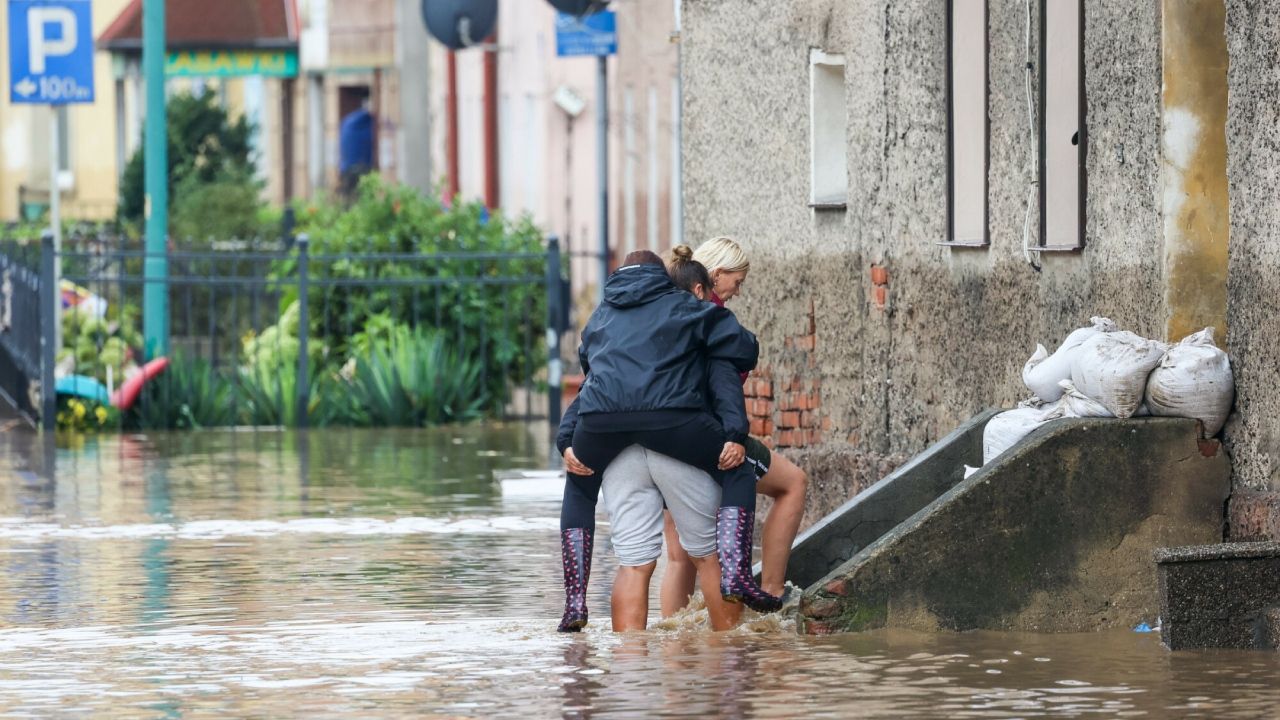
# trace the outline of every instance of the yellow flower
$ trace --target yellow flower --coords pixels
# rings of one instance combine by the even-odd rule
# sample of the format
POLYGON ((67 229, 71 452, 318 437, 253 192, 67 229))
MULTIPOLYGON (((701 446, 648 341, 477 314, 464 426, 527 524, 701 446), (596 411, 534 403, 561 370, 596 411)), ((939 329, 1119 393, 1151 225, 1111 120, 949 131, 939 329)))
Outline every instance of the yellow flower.
POLYGON ((76 420, 82 420, 86 414, 86 407, 81 403, 73 401, 71 407, 76 420))
POLYGON ((102 406, 98 406, 95 410, 95 415, 99 424, 101 425, 106 423, 108 415, 106 408, 102 406))

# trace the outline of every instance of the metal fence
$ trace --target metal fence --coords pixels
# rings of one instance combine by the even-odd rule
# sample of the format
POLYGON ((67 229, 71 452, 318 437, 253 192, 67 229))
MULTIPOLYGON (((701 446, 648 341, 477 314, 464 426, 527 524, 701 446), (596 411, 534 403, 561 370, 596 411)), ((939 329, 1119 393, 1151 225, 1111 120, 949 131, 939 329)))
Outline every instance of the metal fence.
MULTIPOLYGON (((0 376, 0 389, 11 403, 54 427, 57 379, 75 376, 97 380, 112 394, 140 361, 143 288, 158 281, 166 287, 170 379, 162 385, 182 397, 162 398, 143 393, 141 414, 187 427, 209 424, 340 425, 369 408, 326 409, 326 402, 358 385, 376 395, 383 377, 360 375, 376 350, 396 383, 414 376, 427 396, 460 383, 481 390, 473 400, 488 415, 529 419, 559 415, 559 337, 567 324, 567 294, 558 242, 551 237, 544 252, 399 253, 350 251, 315 253, 305 235, 295 241, 235 243, 164 253, 169 272, 162 280, 147 279, 145 264, 159 258, 115 238, 91 237, 71 241, 57 254, 48 236, 39 243, 0 242, 0 376), (436 365, 417 378, 417 366, 434 358, 436 365), (466 378, 428 376, 442 368, 466 378)), ((413 415, 412 401, 392 409, 413 415)))

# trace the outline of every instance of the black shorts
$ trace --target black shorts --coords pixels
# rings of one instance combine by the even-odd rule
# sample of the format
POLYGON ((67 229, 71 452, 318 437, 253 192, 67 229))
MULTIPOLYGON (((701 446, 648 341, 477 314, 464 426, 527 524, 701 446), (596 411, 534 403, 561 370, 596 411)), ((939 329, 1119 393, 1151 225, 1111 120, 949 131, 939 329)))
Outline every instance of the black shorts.
POLYGON ((755 437, 748 436, 744 444, 746 453, 745 462, 752 466, 757 482, 769 471, 771 457, 771 450, 755 437))

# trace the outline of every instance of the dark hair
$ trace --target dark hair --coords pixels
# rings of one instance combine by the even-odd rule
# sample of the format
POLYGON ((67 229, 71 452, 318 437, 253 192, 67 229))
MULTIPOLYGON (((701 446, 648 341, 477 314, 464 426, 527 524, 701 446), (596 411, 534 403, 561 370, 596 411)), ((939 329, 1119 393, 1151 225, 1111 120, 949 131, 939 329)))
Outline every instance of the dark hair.
POLYGON ((693 250, 687 245, 680 244, 673 247, 670 254, 670 259, 667 264, 667 272, 676 286, 691 293, 697 284, 702 284, 704 291, 711 291, 712 283, 707 269, 699 262, 693 259, 693 250))
POLYGON ((622 266, 640 265, 647 264, 663 265, 662 259, 656 254, 649 250, 635 250, 626 255, 622 262, 622 266))

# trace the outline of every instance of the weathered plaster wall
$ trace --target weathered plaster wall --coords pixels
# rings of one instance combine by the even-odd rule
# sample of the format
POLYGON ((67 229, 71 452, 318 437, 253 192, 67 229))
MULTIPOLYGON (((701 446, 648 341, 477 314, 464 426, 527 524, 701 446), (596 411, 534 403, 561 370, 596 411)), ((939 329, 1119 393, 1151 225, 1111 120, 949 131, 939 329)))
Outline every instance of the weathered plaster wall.
POLYGON ((1219 343, 1224 341, 1227 333, 1226 312, 1229 230, 1226 127, 1228 58, 1225 37, 1225 9, 1222 0, 1173 0, 1164 4, 1162 13, 1163 99, 1163 181, 1165 256, 1167 284, 1165 290, 1169 315, 1167 335, 1175 340, 1212 325, 1219 343))
MULTIPOLYGON (((825 468, 859 467, 875 473, 884 460, 916 453, 986 406, 1012 403, 1024 395, 1019 371, 1037 342, 1053 345, 1095 313, 1111 316, 1127 329, 1162 338, 1165 327, 1160 169, 1161 65, 1159 5, 1086 0, 1086 52, 1088 175, 1087 247, 1082 253, 1046 255, 1039 274, 1023 262, 1021 248, 1029 153, 1023 75, 1025 4, 1019 0, 990 0, 990 248, 977 250, 940 248, 946 232, 945 3, 934 0, 805 0, 783 4, 740 0, 685 0, 683 33, 685 221, 690 241, 726 233, 739 239, 751 254, 753 269, 743 296, 730 305, 762 339, 762 375, 771 379, 773 438, 782 440, 786 419, 779 387, 813 388, 810 429, 779 444, 809 446, 803 461, 820 486, 825 468), (848 109, 849 205, 844 211, 813 211, 807 206, 809 162, 809 48, 845 54, 848 109), (819 460, 821 455, 869 457, 860 463, 819 460)), ((842 501, 822 495, 865 486, 869 477, 818 491, 810 506, 842 501)))
POLYGON ((1227 0, 1227 43, 1230 56, 1227 131, 1231 237, 1229 264, 1228 343, 1236 380, 1238 413, 1229 424, 1225 436, 1233 456, 1236 491, 1230 509, 1232 537, 1243 539, 1265 537, 1280 538, 1280 424, 1276 420, 1280 415, 1280 342, 1280 203, 1276 200, 1280 181, 1280 78, 1280 16, 1267 0, 1227 0))

